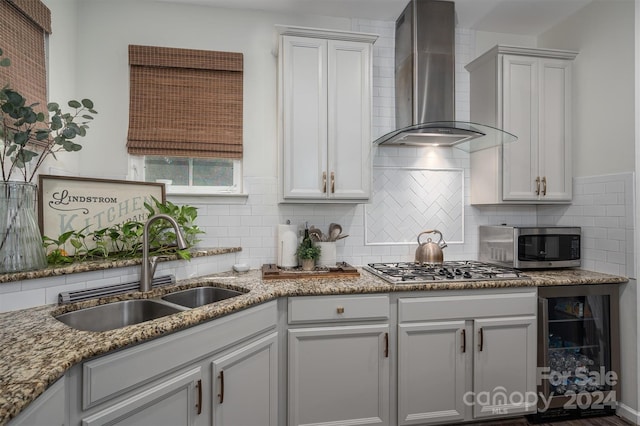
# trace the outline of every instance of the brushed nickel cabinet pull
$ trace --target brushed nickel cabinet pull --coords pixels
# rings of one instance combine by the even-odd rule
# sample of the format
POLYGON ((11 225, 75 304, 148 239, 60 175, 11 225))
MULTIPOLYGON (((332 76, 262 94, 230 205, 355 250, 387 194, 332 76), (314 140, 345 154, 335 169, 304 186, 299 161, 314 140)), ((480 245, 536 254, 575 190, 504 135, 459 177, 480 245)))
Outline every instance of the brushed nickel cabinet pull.
POLYGON ((466 352, 466 330, 462 328, 461 333, 462 344, 461 348, 463 354, 464 353, 466 352))
POLYGON ((200 378, 197 382, 196 386, 198 390, 198 394, 197 403, 196 408, 197 406, 197 415, 200 415, 202 412, 202 381, 200 378))
POLYGON ((344 307, 340 306, 338 306, 336 310, 338 314, 343 314, 345 310, 344 311, 344 307))
POLYGON ((540 195, 540 177, 538 176, 535 181, 536 183, 536 192, 535 190, 536 195, 540 195))
POLYGON ((389 333, 387 332, 385 332, 385 345, 384 354, 385 358, 388 358, 389 356, 389 333))
POLYGON ((547 183, 546 176, 542 178, 542 195, 545 196, 546 196, 547 190, 547 183))
POLYGON ((482 351, 483 349, 483 330, 481 327, 479 330, 479 351, 482 351))
POLYGON ((330 175, 331 181, 331 193, 335 193, 335 173, 333 172, 331 172, 331 177, 330 175))
POLYGON ((325 172, 323 172, 322 177, 322 189, 323 193, 326 193, 327 191, 327 173, 325 172))
POLYGON ((218 394, 219 400, 219 404, 222 404, 224 400, 224 372, 222 371, 221 370, 219 375, 220 383, 220 393, 218 394))

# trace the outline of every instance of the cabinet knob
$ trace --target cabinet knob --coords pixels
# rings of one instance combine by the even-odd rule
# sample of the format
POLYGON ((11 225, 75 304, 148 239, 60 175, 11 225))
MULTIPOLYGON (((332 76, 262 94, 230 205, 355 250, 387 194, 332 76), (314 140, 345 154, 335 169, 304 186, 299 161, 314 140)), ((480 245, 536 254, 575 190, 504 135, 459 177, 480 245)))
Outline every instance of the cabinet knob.
POLYGON ((340 306, 338 306, 336 310, 338 314, 343 314, 344 312, 344 307, 340 306))

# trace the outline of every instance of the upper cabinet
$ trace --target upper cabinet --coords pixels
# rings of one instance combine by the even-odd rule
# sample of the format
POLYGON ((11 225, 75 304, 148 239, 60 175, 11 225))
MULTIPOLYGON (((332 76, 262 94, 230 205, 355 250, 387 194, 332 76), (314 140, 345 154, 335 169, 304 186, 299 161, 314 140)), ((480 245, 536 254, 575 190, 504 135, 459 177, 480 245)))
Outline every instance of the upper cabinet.
POLYGON ((578 52, 560 50, 496 46, 466 66, 470 73, 471 93, 471 121, 494 126, 516 135, 519 140, 501 146, 471 153, 471 204, 527 203, 532 204, 563 203, 570 202, 572 198, 571 140, 572 136, 571 108, 572 98, 572 62, 578 52))
POLYGON ((278 78, 279 176, 279 197, 281 202, 367 202, 371 192, 372 146, 371 132, 372 74, 372 45, 378 36, 369 34, 278 26, 279 38, 278 78))

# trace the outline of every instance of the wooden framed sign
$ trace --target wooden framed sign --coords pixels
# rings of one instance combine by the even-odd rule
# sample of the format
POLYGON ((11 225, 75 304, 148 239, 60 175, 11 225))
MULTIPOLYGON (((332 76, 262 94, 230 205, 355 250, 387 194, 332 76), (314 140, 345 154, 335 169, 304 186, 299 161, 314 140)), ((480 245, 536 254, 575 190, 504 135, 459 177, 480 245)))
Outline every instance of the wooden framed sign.
POLYGON ((158 183, 46 175, 40 175, 38 187, 38 220, 42 235, 55 239, 60 235, 68 231, 79 231, 87 227, 86 233, 129 221, 137 221, 144 222, 149 215, 148 210, 143 206, 145 202, 154 205, 152 197, 164 203, 166 201, 165 184, 158 183))

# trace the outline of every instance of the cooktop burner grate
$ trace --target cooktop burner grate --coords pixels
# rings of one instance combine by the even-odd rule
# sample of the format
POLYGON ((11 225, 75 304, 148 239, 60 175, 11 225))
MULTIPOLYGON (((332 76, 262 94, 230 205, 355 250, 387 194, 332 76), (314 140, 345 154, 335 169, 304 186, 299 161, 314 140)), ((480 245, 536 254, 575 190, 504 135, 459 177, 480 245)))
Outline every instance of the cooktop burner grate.
POLYGON ((529 277, 518 270, 476 261, 450 261, 440 265, 423 265, 411 262, 383 263, 371 263, 365 266, 364 269, 377 275, 391 283, 418 283, 434 281, 471 281, 513 279, 529 279, 529 277))

